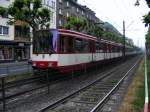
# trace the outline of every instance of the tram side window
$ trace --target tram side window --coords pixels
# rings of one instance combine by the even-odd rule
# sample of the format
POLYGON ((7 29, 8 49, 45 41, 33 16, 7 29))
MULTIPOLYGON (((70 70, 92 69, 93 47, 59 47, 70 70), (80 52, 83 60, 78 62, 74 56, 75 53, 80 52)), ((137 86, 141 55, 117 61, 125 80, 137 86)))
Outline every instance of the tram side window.
POLYGON ((115 46, 115 51, 116 53, 120 51, 120 48, 117 46, 115 46))
POLYGON ((116 47, 116 52, 120 52, 120 47, 116 46, 115 49, 116 47))
POLYGON ((107 53, 107 44, 106 43, 102 43, 102 45, 103 53, 107 53))
POLYGON ((118 52, 122 52, 122 47, 116 47, 118 48, 117 51, 118 52))
POLYGON ((116 46, 112 45, 111 46, 111 52, 114 53, 116 52, 116 46))
POLYGON ((91 52, 90 51, 90 45, 89 40, 85 39, 76 38, 75 43, 76 46, 75 47, 76 52, 85 53, 91 52))
POLYGON ((112 51, 112 47, 111 49, 112 45, 110 44, 108 44, 108 52, 111 53, 112 51))
POLYGON ((60 41, 59 39, 60 45, 59 43, 60 47, 60 52, 64 53, 65 51, 66 53, 66 37, 64 36, 60 36, 60 41))
POLYGON ((82 52, 82 48, 83 50, 82 45, 82 39, 80 39, 76 38, 75 43, 76 41, 76 48, 75 46, 76 52, 82 52))
POLYGON ((111 45, 107 44, 107 53, 110 53, 110 46, 111 45))
POLYGON ((89 52, 89 41, 87 40, 83 40, 82 43, 82 52, 89 52))
POLYGON ((96 51, 95 47, 96 49, 96 45, 95 41, 90 40, 89 42, 90 44, 90 52, 94 53, 96 51))
POLYGON ((68 39, 68 50, 66 51, 70 52, 74 52, 74 37, 69 36, 68 39))
POLYGON ((100 51, 100 45, 97 41, 96 43, 96 53, 99 53, 100 51))
POLYGON ((102 47, 104 47, 103 43, 100 42, 100 53, 104 53, 104 48, 102 47))

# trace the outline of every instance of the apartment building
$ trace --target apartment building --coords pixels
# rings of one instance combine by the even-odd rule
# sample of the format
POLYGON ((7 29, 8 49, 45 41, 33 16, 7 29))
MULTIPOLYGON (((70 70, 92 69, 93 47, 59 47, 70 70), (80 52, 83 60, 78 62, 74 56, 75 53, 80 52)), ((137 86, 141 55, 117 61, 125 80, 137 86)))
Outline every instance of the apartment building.
MULTIPOLYGON (((14 60, 14 44, 15 46, 14 37, 14 26, 11 26, 7 24, 8 19, 7 18, 8 15, 7 14, 3 17, 0 17, 0 62, 14 60)), ((0 6, 5 7, 7 7, 14 1, 10 0, 0 0, 0 6)))
POLYGON ((59 28, 60 26, 60 28, 64 26, 64 25, 67 21, 66 22, 66 18, 70 16, 74 16, 80 18, 86 18, 90 21, 94 23, 96 23, 100 22, 99 18, 96 17, 95 12, 90 9, 86 6, 83 6, 79 4, 77 0, 57 0, 57 5, 56 3, 57 7, 56 5, 57 9, 57 19, 56 17, 57 21, 57 28, 59 28))
MULTIPOLYGON (((4 16, 6 17, 0 17, 0 63, 3 62, 15 61, 19 61, 28 60, 30 57, 30 44, 31 46, 30 37, 30 29, 28 28, 23 28, 22 26, 27 23, 25 23, 21 21, 16 21, 15 25, 8 25, 7 23, 8 19, 8 15, 4 16)), ((56 0, 42 0, 42 3, 43 7, 47 7, 51 12, 51 15, 50 28, 56 28, 56 0)), ((14 0, 0 0, 0 6, 5 7, 7 8, 14 0)))
POLYGON ((50 10, 51 14, 50 28, 55 29, 57 28, 56 23, 56 4, 57 0, 44 0, 42 1, 43 7, 49 8, 48 9, 50 10))

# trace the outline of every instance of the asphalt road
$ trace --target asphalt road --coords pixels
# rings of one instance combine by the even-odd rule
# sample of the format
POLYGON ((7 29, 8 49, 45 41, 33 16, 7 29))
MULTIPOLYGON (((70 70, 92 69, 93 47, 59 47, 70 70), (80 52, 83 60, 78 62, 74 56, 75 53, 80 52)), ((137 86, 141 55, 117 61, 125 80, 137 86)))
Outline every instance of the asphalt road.
POLYGON ((0 75, 4 74, 11 75, 16 75, 25 73, 33 71, 32 70, 32 68, 30 64, 27 63, 29 62, 16 62, 12 63, 1 63, 0 66, 0 75))

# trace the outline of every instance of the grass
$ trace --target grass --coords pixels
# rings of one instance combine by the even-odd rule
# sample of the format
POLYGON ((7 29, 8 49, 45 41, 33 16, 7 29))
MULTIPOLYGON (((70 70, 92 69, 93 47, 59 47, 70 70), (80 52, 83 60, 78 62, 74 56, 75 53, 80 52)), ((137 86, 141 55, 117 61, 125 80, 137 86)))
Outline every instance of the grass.
POLYGON ((149 90, 148 88, 149 98, 149 102, 150 100, 150 57, 147 61, 147 69, 148 73, 147 71, 148 75, 148 86, 149 90))
POLYGON ((30 73, 26 73, 19 75, 14 75, 6 78, 6 82, 10 82, 23 79, 28 78, 30 78, 32 75, 32 73, 28 72, 30 73))
POLYGON ((134 77, 133 81, 128 90, 128 92, 125 97, 122 105, 120 109, 120 112, 142 112, 143 110, 144 102, 145 98, 144 100, 145 95, 143 94, 145 94, 144 91, 145 93, 144 88, 144 60, 143 60, 140 65, 139 68, 135 74, 135 79, 134 77))
POLYGON ((133 104, 134 110, 136 110, 136 112, 142 112, 143 110, 144 103, 145 99, 145 90, 144 81, 141 81, 141 83, 138 87, 135 92, 136 94, 135 93, 135 98, 132 104, 133 104))

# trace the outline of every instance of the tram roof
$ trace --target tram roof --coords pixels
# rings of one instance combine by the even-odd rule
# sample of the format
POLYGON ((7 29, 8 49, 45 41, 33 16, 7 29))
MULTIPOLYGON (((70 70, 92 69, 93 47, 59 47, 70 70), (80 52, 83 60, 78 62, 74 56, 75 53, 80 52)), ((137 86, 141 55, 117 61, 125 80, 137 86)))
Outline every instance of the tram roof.
POLYGON ((82 33, 71 30, 62 29, 58 29, 58 30, 60 33, 61 34, 67 34, 65 33, 70 34, 76 36, 76 35, 82 38, 84 38, 93 40, 98 41, 109 44, 113 45, 124 46, 120 43, 115 43, 115 42, 103 39, 99 39, 99 41, 97 37, 89 35, 82 33))
MULTIPOLYGON (((111 44, 111 45, 124 46, 120 43, 118 43, 111 41, 103 39, 98 39, 97 37, 86 34, 79 32, 71 30, 65 29, 50 29, 51 31, 54 30, 59 32, 59 34, 64 34, 65 35, 66 34, 72 36, 77 36, 81 38, 93 40, 98 42, 99 41, 103 43, 111 44)), ((44 29, 44 31, 46 30, 48 29, 44 29)), ((41 31, 41 30, 40 29, 40 31, 41 31)))
POLYGON ((97 39, 97 37, 96 37, 82 33, 71 30, 62 29, 58 29, 59 32, 61 33, 65 33, 73 35, 78 36, 82 38, 85 37, 83 38, 94 40, 96 41, 97 39))

